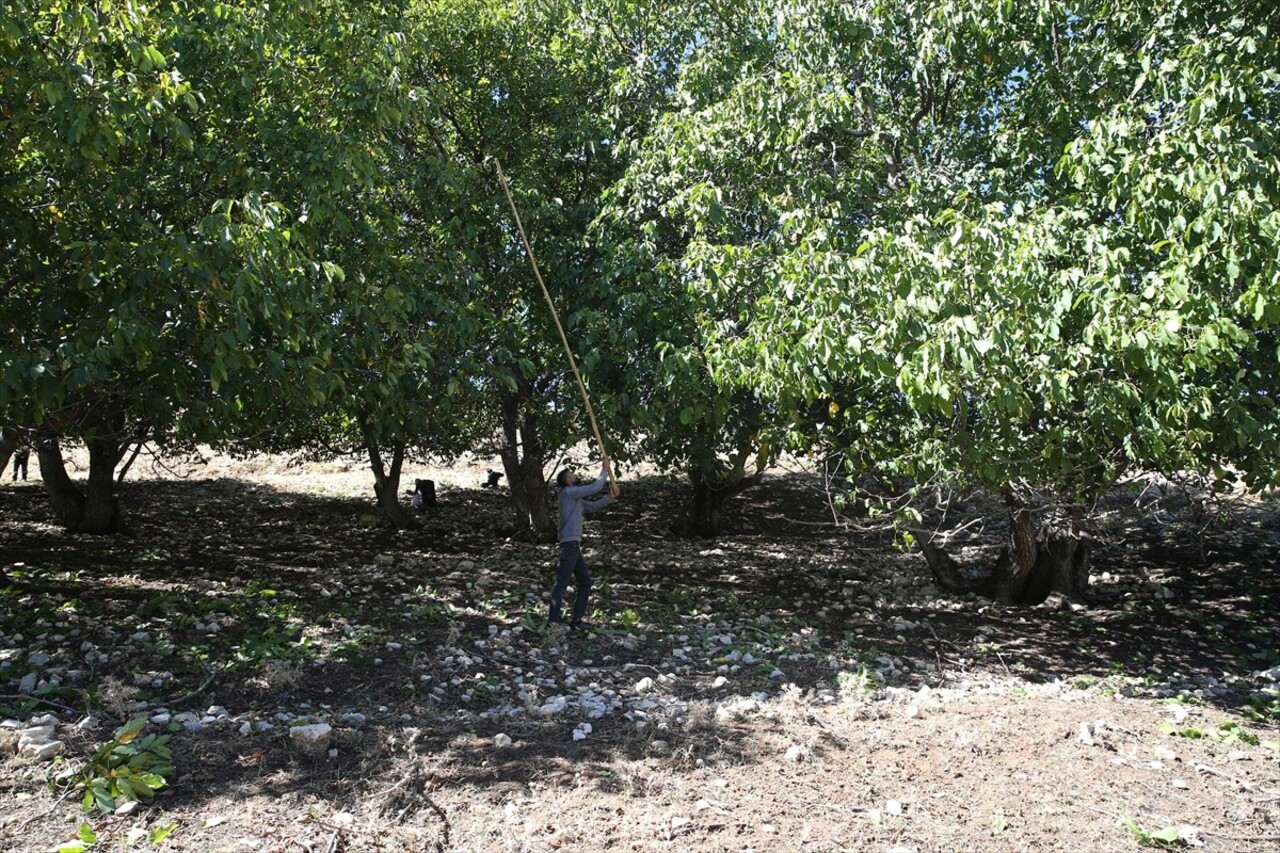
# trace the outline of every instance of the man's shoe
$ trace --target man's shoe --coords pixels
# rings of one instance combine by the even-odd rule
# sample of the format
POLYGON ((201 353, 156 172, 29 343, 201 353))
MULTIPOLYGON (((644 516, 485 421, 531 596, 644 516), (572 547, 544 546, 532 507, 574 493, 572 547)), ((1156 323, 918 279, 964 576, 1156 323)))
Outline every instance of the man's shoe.
POLYGON ((569 630, 575 632, 587 632, 592 630, 595 626, 589 623, 580 621, 570 623, 569 630))

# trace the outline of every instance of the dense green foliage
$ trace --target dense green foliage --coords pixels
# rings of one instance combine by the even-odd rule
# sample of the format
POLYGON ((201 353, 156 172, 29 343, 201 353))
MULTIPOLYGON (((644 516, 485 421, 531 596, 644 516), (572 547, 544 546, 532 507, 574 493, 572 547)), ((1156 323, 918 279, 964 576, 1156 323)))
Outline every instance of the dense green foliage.
POLYGON ((266 6, 186 2, 76 10, 48 0, 6 6, 0 36, 3 369, 0 419, 45 439, 112 437, 117 462, 128 441, 212 441, 242 448, 368 453, 381 487, 394 491, 405 454, 449 455, 486 440, 502 456, 526 528, 545 528, 545 467, 587 431, 549 318, 501 194, 493 159, 504 163, 540 264, 618 453, 660 462, 691 477, 699 530, 714 530, 717 501, 787 449, 831 457, 853 479, 872 472, 881 484, 976 486, 1005 495, 1012 512, 1079 536, 1093 500, 1134 471, 1204 472, 1223 488, 1274 483, 1278 442, 1280 169, 1274 129, 1280 116, 1280 48, 1265 3, 1071 2, 759 0, 749 3, 526 3, 508 0, 266 6))

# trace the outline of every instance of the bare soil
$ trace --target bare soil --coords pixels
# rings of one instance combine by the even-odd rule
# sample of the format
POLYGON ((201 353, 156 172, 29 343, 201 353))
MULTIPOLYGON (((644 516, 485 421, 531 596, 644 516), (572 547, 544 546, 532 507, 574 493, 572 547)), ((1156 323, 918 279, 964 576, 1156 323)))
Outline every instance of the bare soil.
POLYGON ((55 762, 0 755, 0 851, 50 851, 90 826, 99 850, 264 851, 918 851, 1280 850, 1280 569, 1280 514, 1268 503, 1219 520, 1190 505, 1141 512, 1127 498, 1103 515, 1089 601, 1018 609, 940 592, 921 559, 882 536, 832 526, 821 495, 803 474, 772 478, 734 504, 730 534, 715 542, 674 539, 680 483, 654 476, 624 483, 624 498, 587 522, 596 629, 572 635, 544 625, 554 546, 504 538, 510 510, 504 493, 480 489, 485 462, 409 472, 438 479, 441 503, 414 532, 396 532, 380 522, 361 466, 212 458, 140 465, 122 491, 130 537, 70 537, 53 524, 39 482, 2 484, 0 502, 0 716, 23 723, 52 712, 65 749, 55 762), (46 784, 60 770, 77 767, 125 721, 140 714, 171 736, 176 772, 155 800, 124 816, 81 812, 78 792, 46 784), (290 727, 315 721, 333 725, 331 750, 311 759, 292 743, 290 727), (40 677, 34 696, 19 689, 30 672, 40 677))

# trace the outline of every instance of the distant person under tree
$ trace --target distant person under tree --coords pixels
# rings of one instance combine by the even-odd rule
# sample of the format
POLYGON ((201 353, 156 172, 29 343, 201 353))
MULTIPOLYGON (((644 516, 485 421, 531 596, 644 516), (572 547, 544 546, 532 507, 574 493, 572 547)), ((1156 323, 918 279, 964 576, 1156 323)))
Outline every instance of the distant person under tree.
POLYGON ((12 477, 13 481, 17 481, 20 473, 23 481, 28 480, 29 449, 24 447, 15 450, 13 460, 13 473, 12 477))

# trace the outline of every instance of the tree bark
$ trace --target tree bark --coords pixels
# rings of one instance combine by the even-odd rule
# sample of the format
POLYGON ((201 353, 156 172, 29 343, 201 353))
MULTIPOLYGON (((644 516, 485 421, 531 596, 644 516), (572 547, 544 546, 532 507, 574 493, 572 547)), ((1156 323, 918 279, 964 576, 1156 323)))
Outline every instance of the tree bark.
POLYGON ((0 475, 7 473, 9 463, 14 453, 17 449, 19 445, 19 439, 17 433, 10 428, 6 428, 0 431, 0 475))
POLYGON ((549 504, 544 470, 548 453, 529 404, 532 399, 532 386, 522 381, 517 390, 504 396, 502 407, 503 443, 499 451, 515 507, 518 534, 532 542, 551 538, 554 533, 549 504))
POLYGON ((83 532, 94 534, 114 534, 122 531, 122 519, 116 489, 115 469, 121 460, 126 446, 122 441, 123 417, 119 423, 110 424, 108 429, 96 432, 87 439, 86 443, 89 453, 89 475, 85 491, 85 503, 83 532))
POLYGON ((995 598, 1003 603, 1018 604, 1039 604, 1055 592, 1073 600, 1081 600, 1088 588, 1091 541, 1079 510, 1074 510, 1064 519, 1060 517, 1043 522, 1037 532, 1031 511, 1024 507, 1011 506, 1011 531, 1010 542, 998 561, 993 576, 995 598))
POLYGON ((922 530, 913 530, 928 565, 936 581, 945 589, 953 593, 989 592, 990 578, 985 581, 970 579, 963 574, 960 564, 943 549, 935 543, 931 532, 922 530))
POLYGON ((683 516, 676 523, 676 534, 686 537, 714 538, 722 532, 724 521, 724 505, 732 490, 724 486, 718 485, 702 472, 691 472, 690 477, 692 491, 683 516))
POLYGON ((401 475, 405 453, 405 445, 397 442, 392 446, 390 467, 386 465, 383 456, 368 424, 362 421, 361 428, 375 481, 374 486, 377 502, 384 514, 396 529, 405 530, 414 528, 416 523, 405 506, 401 503, 399 495, 401 475))
POLYGON ((1032 512, 1024 507, 1010 505, 1011 532, 1009 541, 997 562, 993 576, 994 598, 1003 603, 1019 603, 1023 601, 1024 590, 1036 564, 1038 551, 1032 512))
POLYGON ((1044 532, 1039 561, 1045 564, 1043 568, 1047 581, 1049 593, 1059 593, 1073 600, 1082 599, 1088 588, 1092 546, 1092 539, 1078 514, 1073 514, 1068 524, 1056 527, 1048 527, 1044 532))
POLYGON ((50 500, 51 506, 56 516, 65 529, 72 532, 78 532, 83 518, 85 498, 80 490, 66 473, 64 460, 58 440, 53 437, 44 437, 37 444, 36 448, 41 477, 50 500))

